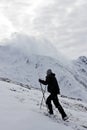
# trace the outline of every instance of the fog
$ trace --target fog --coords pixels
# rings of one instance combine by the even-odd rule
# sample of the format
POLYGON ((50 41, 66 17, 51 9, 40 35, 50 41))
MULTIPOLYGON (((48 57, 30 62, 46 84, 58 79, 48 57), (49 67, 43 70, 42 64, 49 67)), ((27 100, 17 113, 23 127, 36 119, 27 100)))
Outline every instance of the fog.
MULTIPOLYGON (((86 15, 87 9, 87 1, 85 0, 47 0, 49 1, 43 0, 36 0, 38 1, 32 0, 25 0, 27 1, 21 0, 0 0, 0 39, 1 41, 8 38, 11 38, 14 33, 20 33, 18 34, 24 33, 22 34, 27 35, 32 38, 33 37, 40 39, 41 41, 45 41, 43 40, 49 41, 49 44, 53 46, 55 49, 57 51, 61 53, 68 58, 72 59, 75 58, 76 58, 81 55, 86 55, 87 57, 87 36, 86 38, 87 30, 87 19, 86 15)), ((3 44, 7 42, 0 43, 3 44)))

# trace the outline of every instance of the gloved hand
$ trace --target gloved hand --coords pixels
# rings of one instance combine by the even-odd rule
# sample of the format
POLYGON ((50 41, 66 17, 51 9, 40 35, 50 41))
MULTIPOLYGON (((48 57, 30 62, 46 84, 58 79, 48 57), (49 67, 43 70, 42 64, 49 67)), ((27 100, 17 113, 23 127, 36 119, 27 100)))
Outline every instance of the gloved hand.
POLYGON ((41 83, 41 79, 37 80, 41 83))

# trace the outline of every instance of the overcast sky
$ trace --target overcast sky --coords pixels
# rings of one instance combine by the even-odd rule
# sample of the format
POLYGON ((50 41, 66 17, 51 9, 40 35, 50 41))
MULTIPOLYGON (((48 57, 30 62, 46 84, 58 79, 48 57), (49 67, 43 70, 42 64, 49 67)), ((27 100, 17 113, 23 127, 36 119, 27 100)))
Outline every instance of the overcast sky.
POLYGON ((44 38, 50 41, 57 50, 61 52, 66 56, 70 58, 75 58, 81 55, 86 55, 87 57, 87 13, 86 15, 87 9, 87 0, 0 0, 0 40, 6 39, 8 37, 13 33, 16 32, 27 34, 30 36, 34 36, 42 39, 43 38, 44 38))

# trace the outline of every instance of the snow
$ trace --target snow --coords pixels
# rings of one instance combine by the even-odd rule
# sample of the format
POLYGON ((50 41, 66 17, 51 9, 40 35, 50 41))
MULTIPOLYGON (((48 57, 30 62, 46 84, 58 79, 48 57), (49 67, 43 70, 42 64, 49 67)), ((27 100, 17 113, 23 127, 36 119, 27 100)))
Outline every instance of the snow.
MULTIPOLYGON (((0 3, 0 19, 1 17, 0 26, 0 87, 0 130, 41 130, 45 129, 55 130, 61 129, 62 130, 83 130, 87 129, 87 61, 86 36, 86 28, 87 20, 86 16, 87 4, 86 0, 70 0, 50 0, 52 1, 39 0, 35 1, 35 0, 29 1, 31 0, 15 0, 11 1, 1 0, 0 3), (45 79, 47 69, 52 69, 53 73, 55 73, 59 84, 61 94, 58 96, 59 100, 67 114, 69 118, 68 122, 64 122, 61 117, 57 109, 53 105, 55 118, 54 116, 46 116, 47 109, 44 101, 40 110, 40 106, 42 95, 39 82, 38 83, 38 78, 45 79), (63 54, 71 59, 79 55, 84 54, 84 56, 80 56, 77 60, 69 61, 71 60, 65 58, 62 54, 63 54)), ((47 98, 48 94, 46 90, 45 95, 47 98)))
MULTIPOLYGON (((80 61, 71 61, 65 62, 66 60, 61 57, 60 55, 58 59, 55 59, 51 57, 33 54, 29 54, 25 53, 21 49, 17 48, 14 46, 6 45, 8 46, 0 46, 0 116, 0 129, 5 130, 10 130, 8 129, 17 130, 27 130, 32 129, 30 130, 42 129, 49 130, 47 129, 54 130, 52 129, 71 130, 85 130, 87 127, 87 113, 86 115, 87 109, 87 88, 83 85, 85 84, 86 86, 86 82, 85 78, 84 73, 80 72, 79 69, 79 65, 86 70, 86 64, 80 61), (52 71, 55 72, 60 86, 61 94, 59 97, 60 102, 69 117, 69 122, 64 122, 61 117, 61 116, 57 110, 54 106, 54 113, 56 116, 55 118, 46 116, 44 113, 47 113, 47 109, 45 104, 43 101, 43 105, 41 109, 40 110, 40 105, 42 97, 42 94, 40 90, 40 85, 38 81, 39 77, 44 79, 46 74, 46 70, 49 68, 52 68, 52 71), (77 74, 78 71, 79 77, 77 74)), ((45 95, 47 98, 48 94, 46 91, 45 95)))
MULTIPOLYGON (((32 129, 30 130, 47 129, 51 129, 64 128, 64 127, 53 122, 49 120, 45 117, 36 111, 38 108, 39 110, 39 106, 36 106, 36 101, 32 101, 39 95, 34 95, 34 89, 33 91, 24 89, 23 87, 23 89, 19 86, 2 82, 0 82, 0 113, 0 129, 5 130, 11 130, 9 129, 18 130, 25 130, 32 129), (11 91, 12 88, 16 89, 18 91, 11 91)), ((36 100, 38 101, 37 98, 36 100)))
MULTIPOLYGON (((36 52, 35 54, 25 53, 25 49, 24 52, 22 49, 18 48, 17 49, 15 45, 9 45, 5 46, 1 46, 0 49, 0 80, 5 80, 16 83, 16 84, 20 84, 20 83, 24 86, 29 87, 40 88, 40 86, 38 80, 40 78, 45 79, 47 69, 51 68, 54 74, 55 72, 60 87, 61 93, 62 95, 78 99, 82 100, 85 102, 87 102, 87 79, 86 81, 87 74, 83 73, 80 71, 79 70, 77 64, 71 61, 69 61, 59 55, 57 58, 55 58, 48 56, 38 55, 36 52)), ((82 64, 81 69, 84 67, 85 72, 87 69, 86 65, 82 64)), ((38 48, 39 44, 34 44, 34 48, 38 48)), ((31 46, 32 42, 30 42, 30 46, 31 46)), ((78 63, 78 60, 74 62, 78 63)), ((43 47, 42 46, 40 51, 41 51, 43 47)), ((28 49, 31 49, 32 52, 32 49, 30 48, 28 49)))
MULTIPOLYGON (((62 121, 60 114, 57 112, 55 110, 55 113, 57 113, 58 119, 55 119, 55 120, 49 117, 44 115, 44 112, 47 112, 45 105, 44 107, 43 105, 41 110, 40 107, 40 103, 42 96, 42 95, 41 91, 34 89, 30 89, 20 87, 22 86, 11 84, 13 83, 8 83, 1 81, 0 82, 0 121, 0 129, 5 130, 26 130, 32 129, 30 130, 46 130, 50 129, 51 130, 55 129, 55 130, 59 129, 64 130, 76 130, 79 128, 80 130, 84 130, 85 128, 81 125, 86 126, 87 124, 87 113, 86 115, 87 108, 87 104, 85 104, 80 101, 76 101, 68 99, 65 99, 61 97, 59 97, 62 104, 67 113, 68 114, 72 114, 74 115, 70 117, 71 119, 71 121, 70 122, 66 122, 62 121), (83 109, 79 110, 80 106, 81 105, 84 107, 86 107, 86 110, 82 108, 83 109), (70 105, 71 103, 73 107, 68 106, 70 105), (77 108, 76 106, 77 104, 77 108), (68 103, 70 104, 67 104, 68 103)), ((46 93, 46 97, 47 95, 49 93, 46 93)))

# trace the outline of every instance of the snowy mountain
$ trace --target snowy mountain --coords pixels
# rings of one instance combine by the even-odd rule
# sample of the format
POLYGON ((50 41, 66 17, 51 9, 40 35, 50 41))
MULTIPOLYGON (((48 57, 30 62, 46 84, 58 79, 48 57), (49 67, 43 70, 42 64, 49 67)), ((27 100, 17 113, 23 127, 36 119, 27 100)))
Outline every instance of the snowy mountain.
MULTIPOLYGON (((86 105, 87 99, 87 89, 86 85, 87 85, 86 79, 87 71, 87 58, 83 56, 84 57, 79 57, 78 59, 73 61, 69 61, 59 54, 57 53, 55 49, 53 49, 53 46, 49 46, 49 45, 48 41, 47 43, 39 44, 40 41, 36 41, 36 39, 28 38, 27 39, 25 36, 21 36, 16 38, 15 37, 11 40, 5 41, 9 44, 4 46, 0 46, 0 103, 0 129, 5 130, 10 130, 8 129, 17 130, 30 130, 28 129, 35 130, 44 130, 42 129, 49 130, 47 129, 54 130, 59 130, 57 129, 66 130, 83 130, 87 129, 87 103, 86 105), (47 112, 47 108, 46 107, 45 102, 43 102, 42 109, 40 109, 40 105, 42 97, 42 93, 40 90, 40 85, 38 81, 39 78, 45 79, 47 68, 51 68, 54 73, 55 73, 58 80, 61 92, 61 95, 59 95, 59 99, 66 112, 69 117, 69 118, 68 122, 64 122, 61 117, 61 116, 57 110, 54 106, 54 116, 52 117, 46 116, 47 112), (29 42, 29 46, 27 46, 26 42, 29 42), (36 49, 38 51, 33 51, 36 49), (14 43, 10 44, 10 42, 14 43)), ((47 91, 44 96, 47 97, 49 93, 47 91)), ((44 86, 42 86, 43 88, 44 90, 44 86)))
POLYGON ((84 87, 87 88, 87 85, 86 82, 87 82, 87 78, 86 77, 87 77, 87 57, 84 56, 79 57, 76 61, 74 61, 74 65, 76 66, 74 67, 75 68, 75 71, 77 76, 76 76, 78 81, 80 82, 84 87), (75 67, 76 67, 76 68, 75 67))
MULTIPOLYGON (((57 56, 56 59, 50 56, 45 56, 40 54, 42 50, 46 52, 48 49, 49 48, 49 51, 51 48, 52 51, 52 48, 51 46, 47 48, 42 46, 44 45, 42 43, 41 49, 37 49, 40 44, 33 44, 32 48, 31 46, 32 42, 30 42, 29 51, 30 49, 29 53, 25 51, 26 49, 23 50, 23 46, 22 47, 22 48, 19 47, 15 44, 14 45, 10 44, 6 46, 0 46, 0 79, 8 82, 12 82, 17 84, 21 84, 21 86, 24 86, 29 88, 31 87, 36 88, 40 88, 40 85, 38 81, 39 78, 45 79, 47 69, 51 68, 54 73, 55 73, 58 80, 61 92, 61 95, 70 97, 71 98, 75 98, 79 100, 87 101, 87 80, 86 75, 87 67, 85 63, 79 58, 78 60, 74 61, 69 61, 60 56, 57 56), (33 46, 38 50, 38 54, 36 51, 34 54, 33 46), (84 68, 84 72, 83 70, 84 68)), ((27 40, 22 40, 22 42, 25 42, 27 40)), ((15 41, 17 41, 16 43, 18 43, 18 40, 15 41)), ((27 44, 23 44, 21 45, 26 45, 27 44)), ((49 53, 51 54, 53 53, 49 53)), ((54 54, 56 54, 55 52, 54 54)))
MULTIPOLYGON (((87 56, 87 13, 87 0, 25 0, 0 0, 0 62, 0 130, 59 130, 87 130, 87 56), (47 110, 45 102, 43 100, 42 109, 40 109, 40 105, 42 97, 41 87, 38 81, 39 78, 45 79, 47 69, 51 68, 54 74, 55 73, 59 84, 61 93, 58 97, 61 104, 65 110, 69 118, 68 120, 64 122, 56 108, 53 105, 54 115, 52 116, 47 116, 47 110), (75 60, 70 60, 65 58, 66 57, 72 59, 79 57, 75 60), (64 56, 61 55, 64 54, 64 56)), ((47 97, 49 93, 45 91, 45 97, 47 97)), ((47 86, 42 85, 44 90, 47 86)))

